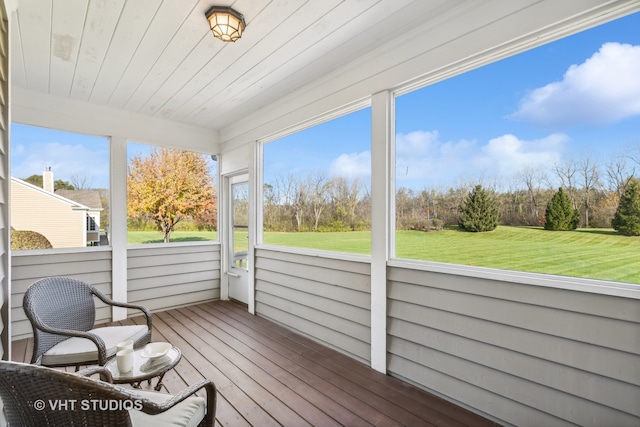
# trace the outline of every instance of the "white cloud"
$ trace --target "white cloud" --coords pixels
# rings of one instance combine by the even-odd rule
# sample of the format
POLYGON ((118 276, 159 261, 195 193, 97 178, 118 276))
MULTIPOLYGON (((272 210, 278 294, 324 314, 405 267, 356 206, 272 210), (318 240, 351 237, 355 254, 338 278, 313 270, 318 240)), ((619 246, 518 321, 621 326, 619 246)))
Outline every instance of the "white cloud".
POLYGON ((329 174, 332 176, 339 176, 353 179, 354 178, 367 178, 371 176, 371 155, 370 151, 362 151, 364 152, 356 153, 342 154, 337 158, 331 162, 329 169, 329 174))
POLYGON ((438 131, 416 131, 406 134, 398 134, 396 137, 396 154, 401 157, 408 156, 419 156, 427 154, 432 148, 438 144, 439 135, 438 131))
POLYGON ((562 81, 552 83, 534 90, 521 100, 519 108, 511 117, 517 119, 530 121, 539 126, 547 128, 559 128, 566 125, 585 124, 593 124, 598 125, 614 123, 640 114, 640 50, 640 46, 617 43, 606 43, 592 56, 580 65, 572 65, 566 72, 562 81))
POLYGON ((396 139, 396 175, 398 185, 416 188, 447 186, 455 185, 457 180, 467 180, 476 181, 481 178, 498 179, 510 179, 514 173, 526 167, 545 167, 558 160, 569 138, 563 134, 553 134, 541 139, 527 141, 510 134, 506 134, 489 140, 484 146, 471 140, 448 141, 440 141, 437 132, 414 132, 409 134, 397 134, 396 139))
POLYGON ((400 133, 396 135, 396 173, 399 184, 411 186, 422 181, 422 186, 431 183, 454 179, 460 176, 460 172, 464 170, 472 152, 478 152, 474 141, 465 140, 441 142, 437 131, 415 131, 407 134, 400 133))
POLYGON ((553 134, 541 139, 527 141, 510 134, 506 134, 499 137, 491 139, 488 144, 482 147, 479 155, 475 160, 476 168, 484 170, 496 172, 498 176, 509 177, 527 167, 547 167, 558 161, 564 144, 570 140, 565 134, 553 134))
MULTIPOLYGON (((534 140, 525 140, 511 134, 507 134, 494 138, 483 144, 470 140, 440 141, 438 131, 417 131, 409 133, 396 135, 396 173, 397 185, 418 189, 436 187, 447 187, 469 181, 477 182, 481 179, 510 180, 516 172, 522 171, 526 167, 545 168, 559 160, 569 140, 568 136, 558 133, 534 140)), ((369 150, 357 153, 345 153, 334 159, 329 168, 329 175, 351 178, 369 178, 371 174, 371 154, 369 150)))

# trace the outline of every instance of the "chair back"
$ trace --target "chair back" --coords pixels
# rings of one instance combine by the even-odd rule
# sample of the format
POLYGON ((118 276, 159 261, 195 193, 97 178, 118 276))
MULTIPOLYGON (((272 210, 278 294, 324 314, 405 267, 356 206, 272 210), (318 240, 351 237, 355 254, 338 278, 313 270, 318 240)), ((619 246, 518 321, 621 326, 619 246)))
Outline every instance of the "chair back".
POLYGON ((67 329, 81 331, 88 331, 94 327, 95 317, 95 305, 93 297, 92 286, 79 280, 66 277, 49 277, 34 282, 27 290, 24 296, 23 305, 24 310, 32 325, 34 336, 34 350, 31 363, 36 363, 42 354, 58 343, 66 339, 67 337, 48 333, 41 330, 40 324, 59 329, 67 329))
POLYGON ((10 426, 40 427, 52 426, 131 426, 131 421, 127 410, 137 404, 135 395, 131 394, 108 383, 41 366, 10 362, 0 361, 0 397, 3 401, 6 420, 10 426), (103 409, 108 405, 108 410, 101 410, 101 404, 103 409))

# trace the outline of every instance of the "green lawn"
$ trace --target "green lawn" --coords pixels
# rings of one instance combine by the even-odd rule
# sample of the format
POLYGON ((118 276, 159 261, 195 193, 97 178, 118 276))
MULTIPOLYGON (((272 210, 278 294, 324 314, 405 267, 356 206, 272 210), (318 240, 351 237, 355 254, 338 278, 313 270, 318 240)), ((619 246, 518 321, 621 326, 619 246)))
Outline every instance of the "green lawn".
MULTIPOLYGON (((492 267, 501 269, 552 274, 636 283, 640 283, 640 238, 622 236, 610 229, 585 229, 569 232, 554 232, 532 227, 498 227, 495 231, 484 233, 470 233, 452 229, 428 233, 417 231, 398 231, 396 237, 396 257, 403 258, 434 261, 466 265, 492 267)), ((370 236, 368 232, 346 232, 342 233, 265 233, 265 243, 281 245, 356 253, 370 253, 370 236)))
POLYGON ((368 231, 355 231, 353 232, 302 232, 298 233, 268 232, 264 232, 264 243, 285 246, 289 246, 323 250, 365 254, 370 254, 371 248, 370 240, 372 234, 368 231))
MULTIPOLYGON (((533 227, 498 227, 495 231, 484 233, 469 233, 452 229, 428 233, 416 231, 398 231, 396 238, 397 245, 396 254, 398 258, 425 260, 467 265, 491 267, 509 270, 525 271, 635 283, 640 283, 640 237, 630 237, 622 236, 609 229, 585 229, 569 232, 553 232, 533 227)), ((370 254, 370 232, 300 233, 269 233, 264 236, 265 243, 286 246, 342 252, 370 254)), ((170 241, 216 240, 216 232, 173 232, 170 241)), ((153 232, 130 232, 129 243, 141 243, 162 242, 162 234, 153 232)), ((246 233, 237 239, 238 251, 246 241, 246 233)))
MULTIPOLYGON (((217 240, 217 232, 213 231, 212 232, 184 231, 173 231, 170 236, 170 241, 173 242, 200 241, 213 241, 217 240)), ((155 243, 163 243, 163 235, 161 232, 149 231, 143 231, 131 232, 128 232, 128 244, 155 243)))
POLYGON ((419 259, 459 264, 492 267, 509 270, 515 270, 636 283, 640 283, 640 238, 622 236, 609 229, 584 229, 566 232, 552 232, 540 228, 510 227, 498 227, 495 231, 486 233, 469 233, 456 230, 447 230, 432 233, 410 232, 398 232, 397 241, 397 257, 402 258, 419 259))

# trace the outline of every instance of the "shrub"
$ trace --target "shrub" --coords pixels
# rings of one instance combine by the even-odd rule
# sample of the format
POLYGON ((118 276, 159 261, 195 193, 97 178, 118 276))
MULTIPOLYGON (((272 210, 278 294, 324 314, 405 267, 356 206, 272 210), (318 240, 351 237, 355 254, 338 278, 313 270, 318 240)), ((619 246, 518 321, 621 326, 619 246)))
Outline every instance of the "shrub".
POLYGON ((637 178, 633 177, 629 181, 623 195, 620 200, 618 207, 612 221, 612 227, 623 235, 634 236, 640 236, 640 182, 637 178))
POLYGON ((562 188, 560 188, 553 196, 551 200, 548 204, 545 213, 545 219, 544 227, 546 230, 559 231, 564 231, 575 230, 579 223, 579 212, 573 205, 569 197, 562 188))
POLYGON ((432 218, 434 219, 420 220, 416 221, 407 229, 428 232, 433 231, 439 231, 443 230, 444 226, 444 221, 438 218, 432 218))
POLYGON ((53 247, 47 238, 43 235, 34 231, 24 230, 16 230, 18 231, 11 230, 11 250, 23 250, 46 249, 51 249, 53 247))
POLYGON ((495 230, 498 224, 499 214, 496 200, 481 185, 477 185, 464 199, 460 207, 460 214, 459 225, 463 230, 473 232, 482 232, 495 230))

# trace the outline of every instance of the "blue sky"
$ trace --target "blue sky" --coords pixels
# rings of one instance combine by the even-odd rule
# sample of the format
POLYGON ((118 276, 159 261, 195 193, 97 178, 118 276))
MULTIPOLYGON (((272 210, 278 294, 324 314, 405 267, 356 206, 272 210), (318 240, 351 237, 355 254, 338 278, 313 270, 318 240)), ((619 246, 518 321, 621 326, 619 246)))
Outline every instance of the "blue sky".
MULTIPOLYGON (((522 168, 549 169, 554 163, 590 157, 603 165, 614 157, 640 150, 640 13, 621 19, 401 96, 397 100, 397 184, 417 189, 447 186, 479 179, 509 181, 522 168)), ((302 176, 315 172, 359 178, 367 184, 370 179, 370 109, 368 108, 265 145, 265 183, 292 174, 302 176)), ((56 179, 70 180, 72 174, 84 176, 95 187, 108 187, 108 147, 106 139, 18 125, 12 125, 12 175, 21 178, 40 173, 48 166, 52 167, 56 179)))
MULTIPOLYGON (((55 180, 61 180, 73 183, 75 179, 84 179, 87 188, 109 188, 109 140, 105 137, 99 137, 16 124, 12 124, 11 163, 11 175, 23 179, 33 175, 40 175, 48 166, 53 170, 55 180)), ((148 156, 153 146, 129 142, 127 146, 127 157, 131 158, 137 155, 148 156)), ((217 163, 209 160, 212 177, 217 177, 217 163)))
MULTIPOLYGON (((440 188, 478 180, 507 183, 523 168, 548 170, 554 163, 592 158, 604 166, 609 159, 640 148, 640 14, 636 14, 549 44, 398 97, 396 101, 396 153, 397 185, 417 189, 440 188)), ((370 133, 361 126, 369 126, 368 109, 265 145, 266 180, 296 172, 323 170, 370 181, 370 133), (312 147, 313 156, 303 156, 303 149, 312 147)))
POLYGON ((54 180, 61 179, 70 183, 74 175, 86 179, 87 186, 95 188, 108 188, 109 172, 109 142, 107 138, 66 132, 30 126, 12 124, 11 131, 11 176, 23 179, 33 175, 42 174, 46 167, 50 167, 54 174, 54 180))

